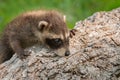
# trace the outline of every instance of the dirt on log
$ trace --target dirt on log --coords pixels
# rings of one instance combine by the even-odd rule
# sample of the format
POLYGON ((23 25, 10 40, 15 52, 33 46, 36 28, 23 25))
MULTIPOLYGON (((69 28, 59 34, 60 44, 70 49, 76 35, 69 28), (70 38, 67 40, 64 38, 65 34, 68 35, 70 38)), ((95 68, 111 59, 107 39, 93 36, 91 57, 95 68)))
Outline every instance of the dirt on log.
POLYGON ((108 12, 98 12, 94 14, 86 19, 82 21, 77 22, 75 27, 78 31, 74 37, 70 40, 70 50, 72 54, 68 57, 58 57, 54 56, 54 52, 52 52, 45 48, 41 46, 34 46, 28 49, 25 49, 31 51, 31 54, 23 61, 22 61, 15 55, 8 61, 0 65, 0 80, 120 80, 120 7, 116 9, 108 12))

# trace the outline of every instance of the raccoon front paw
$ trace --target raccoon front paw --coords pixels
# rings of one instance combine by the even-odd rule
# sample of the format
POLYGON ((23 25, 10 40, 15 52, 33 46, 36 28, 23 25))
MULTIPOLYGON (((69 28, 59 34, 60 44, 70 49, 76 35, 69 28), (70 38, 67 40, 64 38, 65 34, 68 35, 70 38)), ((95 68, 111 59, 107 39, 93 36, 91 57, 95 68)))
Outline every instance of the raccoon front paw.
POLYGON ((74 35, 75 37, 75 33, 77 30, 76 29, 72 29, 71 31, 70 29, 70 37, 71 39, 74 35))
POLYGON ((27 56, 29 56, 31 52, 29 51, 21 51, 18 55, 18 57, 22 60, 27 58, 27 56))

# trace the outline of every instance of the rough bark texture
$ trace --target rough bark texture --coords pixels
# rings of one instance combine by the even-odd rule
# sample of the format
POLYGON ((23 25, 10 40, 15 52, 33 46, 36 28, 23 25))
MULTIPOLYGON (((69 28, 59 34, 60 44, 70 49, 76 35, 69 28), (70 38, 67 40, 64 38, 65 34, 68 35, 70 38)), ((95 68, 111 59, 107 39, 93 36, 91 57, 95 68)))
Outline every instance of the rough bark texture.
POLYGON ((23 61, 22 61, 15 55, 8 61, 0 65, 0 80, 120 80, 120 8, 119 8, 109 12, 98 12, 89 17, 83 21, 81 21, 77 22, 75 27, 78 31, 74 37, 70 40, 70 49, 72 54, 68 57, 54 57, 54 53, 46 49, 41 46, 35 46, 31 48, 27 49, 32 51, 32 53, 23 61))

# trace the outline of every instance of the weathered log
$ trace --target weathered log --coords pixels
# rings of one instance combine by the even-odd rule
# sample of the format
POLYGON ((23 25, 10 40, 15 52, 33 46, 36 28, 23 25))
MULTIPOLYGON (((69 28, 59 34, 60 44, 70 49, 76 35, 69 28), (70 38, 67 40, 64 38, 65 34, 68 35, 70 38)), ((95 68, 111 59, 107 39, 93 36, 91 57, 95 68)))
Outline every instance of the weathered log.
POLYGON ((22 61, 15 55, 8 61, 0 65, 0 80, 120 80, 120 8, 107 12, 98 12, 89 17, 83 21, 81 21, 77 22, 75 27, 78 31, 74 37, 70 40, 70 49, 72 54, 70 56, 66 57, 58 57, 54 56, 54 52, 52 52, 45 48, 41 46, 34 46, 28 49, 25 49, 31 51, 31 54, 23 61, 22 61))

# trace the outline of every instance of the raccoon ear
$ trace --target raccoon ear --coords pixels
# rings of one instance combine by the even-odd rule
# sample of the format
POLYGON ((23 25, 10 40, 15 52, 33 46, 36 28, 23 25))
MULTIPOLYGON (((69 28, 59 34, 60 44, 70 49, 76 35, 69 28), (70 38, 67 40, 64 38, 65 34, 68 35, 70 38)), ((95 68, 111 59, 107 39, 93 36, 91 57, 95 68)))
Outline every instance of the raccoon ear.
POLYGON ((38 25, 38 29, 41 31, 42 31, 48 27, 48 22, 44 21, 40 21, 38 25))
POLYGON ((63 16, 63 21, 66 22, 66 15, 63 16))

